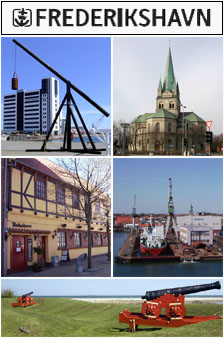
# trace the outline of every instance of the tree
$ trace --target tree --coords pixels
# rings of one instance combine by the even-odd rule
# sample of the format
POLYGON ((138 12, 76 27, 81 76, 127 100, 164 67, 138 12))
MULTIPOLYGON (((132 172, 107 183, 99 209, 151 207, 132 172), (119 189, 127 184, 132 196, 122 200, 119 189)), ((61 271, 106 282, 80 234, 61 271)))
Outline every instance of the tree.
MULTIPOLYGON (((119 154, 117 153, 121 154, 123 146, 123 128, 121 127, 121 123, 125 123, 127 122, 121 119, 118 121, 114 121, 113 124, 113 141, 114 151, 114 155, 119 154)), ((128 149, 128 145, 131 143, 131 139, 130 128, 128 129, 126 129, 125 140, 125 147, 126 151, 128 149)))
POLYGON ((14 292, 10 289, 4 289, 3 291, 2 289, 1 296, 3 298, 13 298, 14 296, 14 292))
MULTIPOLYGON (((111 174, 111 167, 109 159, 97 158, 82 159, 78 158, 69 158, 71 159, 59 158, 58 163, 62 168, 62 175, 71 181, 73 186, 77 187, 80 194, 78 194, 79 203, 80 207, 83 212, 87 224, 88 246, 88 269, 92 268, 92 261, 91 254, 92 246, 91 227, 91 223, 93 219, 93 207, 101 201, 103 202, 104 208, 106 208, 104 212, 106 217, 107 210, 109 210, 110 203, 108 203, 109 197, 111 174), (63 171, 64 168, 67 171, 63 171)), ((108 241, 109 243, 109 236, 108 241)))
POLYGON ((220 135, 214 135, 213 137, 213 141, 211 146, 211 150, 214 152, 222 152, 223 146, 223 134, 218 134, 220 135))
POLYGON ((111 249, 110 232, 110 219, 111 205, 111 201, 112 200, 108 199, 104 207, 105 208, 106 222, 106 228, 108 243, 108 261, 110 261, 111 257, 111 249))

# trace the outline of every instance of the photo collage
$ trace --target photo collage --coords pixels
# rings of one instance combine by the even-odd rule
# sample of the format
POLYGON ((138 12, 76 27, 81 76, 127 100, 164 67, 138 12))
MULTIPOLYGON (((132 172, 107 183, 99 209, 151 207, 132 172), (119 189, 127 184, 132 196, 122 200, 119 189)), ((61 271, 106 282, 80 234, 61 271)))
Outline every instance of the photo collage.
POLYGON ((203 36, 13 36, 1 37, 1 264, 1 337, 223 337, 222 313, 223 308, 223 37, 203 36))

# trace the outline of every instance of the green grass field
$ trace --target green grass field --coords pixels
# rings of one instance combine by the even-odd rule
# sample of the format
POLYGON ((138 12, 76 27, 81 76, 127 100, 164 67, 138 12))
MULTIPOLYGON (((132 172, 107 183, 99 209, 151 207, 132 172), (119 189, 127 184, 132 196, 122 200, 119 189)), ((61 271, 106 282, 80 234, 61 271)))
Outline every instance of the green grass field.
MULTIPOLYGON (((96 337, 100 336, 109 337, 123 336, 136 337, 218 337, 222 337, 222 320, 214 320, 202 323, 195 324, 178 328, 160 328, 140 326, 136 333, 130 333, 128 330, 128 324, 119 324, 118 319, 119 313, 125 309, 135 312, 141 312, 141 305, 135 305, 104 303, 92 303, 62 298, 34 298, 37 304, 33 306, 25 308, 13 308, 10 302, 15 302, 17 298, 2 298, 2 336, 7 337, 14 337, 18 336, 23 337, 48 337, 96 337), (28 334, 19 332, 19 327, 23 327, 31 332, 28 334)), ((215 314, 222 315, 222 305, 214 304, 190 304, 186 305, 187 315, 210 315, 215 314)))

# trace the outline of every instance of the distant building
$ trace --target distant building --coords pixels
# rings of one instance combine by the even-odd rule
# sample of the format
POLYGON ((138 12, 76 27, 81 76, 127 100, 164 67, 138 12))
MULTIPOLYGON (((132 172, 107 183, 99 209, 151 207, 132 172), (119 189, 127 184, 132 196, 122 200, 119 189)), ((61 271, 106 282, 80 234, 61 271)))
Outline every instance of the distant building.
POLYGON ((139 115, 132 123, 130 127, 130 136, 129 149, 132 151, 159 153, 175 152, 177 154, 181 154, 186 151, 197 152, 205 151, 205 142, 206 122, 194 112, 187 112, 182 105, 180 98, 180 92, 178 83, 175 78, 172 59, 171 50, 169 50, 163 84, 160 78, 157 92, 156 103, 156 108, 154 113, 147 113, 139 115))
POLYGON ((213 245, 213 229, 212 227, 204 226, 186 225, 188 226, 184 226, 180 227, 180 240, 184 243, 190 245, 196 245, 200 243, 203 243, 207 245, 213 245))
MULTIPOLYGON (((31 132, 38 132, 42 134, 47 134, 58 110, 59 106, 59 81, 52 77, 48 78, 42 79, 42 88, 37 90, 30 91, 24 90, 19 90, 12 94, 8 94, 4 96, 3 111, 3 128, 4 132, 14 132, 18 131, 31 132)), ((56 135, 60 133, 60 117, 54 127, 52 133, 56 135)))
POLYGON ((192 215, 188 214, 190 215, 180 216, 176 216, 176 221, 178 232, 182 226, 183 227, 184 227, 188 225, 192 225, 195 227, 199 227, 203 226, 210 227, 214 230, 213 231, 214 234, 220 232, 222 229, 222 216, 218 215, 192 215))

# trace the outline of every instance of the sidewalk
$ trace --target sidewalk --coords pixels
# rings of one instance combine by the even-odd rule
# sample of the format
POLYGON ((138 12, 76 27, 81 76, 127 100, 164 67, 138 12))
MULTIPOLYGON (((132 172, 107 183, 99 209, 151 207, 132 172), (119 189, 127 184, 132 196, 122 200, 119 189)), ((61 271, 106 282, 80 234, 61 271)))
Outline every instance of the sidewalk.
POLYGON ((16 273, 9 275, 9 277, 111 277, 111 263, 108 259, 107 255, 103 255, 93 256, 92 259, 92 269, 88 269, 87 264, 88 266, 88 259, 83 260, 83 273, 76 273, 76 260, 71 262, 66 262, 60 263, 60 266, 55 268, 51 267, 45 267, 41 272, 37 272, 27 271, 16 273))

